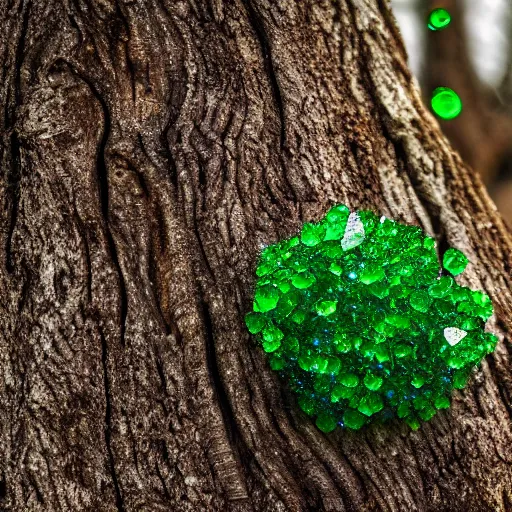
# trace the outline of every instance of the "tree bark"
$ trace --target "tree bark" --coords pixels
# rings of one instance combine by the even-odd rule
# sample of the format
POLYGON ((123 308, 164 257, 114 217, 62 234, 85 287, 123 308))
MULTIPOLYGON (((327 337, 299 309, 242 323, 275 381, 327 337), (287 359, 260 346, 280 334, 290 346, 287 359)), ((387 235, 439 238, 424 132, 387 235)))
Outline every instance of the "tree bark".
POLYGON ((402 41, 385 0, 68 0, 0 0, 1 117, 0 384, 0 506, 1 510, 188 511, 305 511, 499 511, 512 510, 512 389, 510 344, 512 239, 477 176, 455 154, 422 102, 408 69, 402 41), (418 225, 438 239, 441 253, 449 244, 463 250, 472 262, 459 282, 486 290, 496 306, 491 329, 501 337, 497 350, 485 360, 466 389, 454 395, 452 406, 414 432, 398 421, 357 432, 342 430, 323 435, 300 410, 244 327, 243 316, 251 307, 255 265, 261 247, 294 234, 304 222, 320 219, 331 204, 340 202, 418 225))

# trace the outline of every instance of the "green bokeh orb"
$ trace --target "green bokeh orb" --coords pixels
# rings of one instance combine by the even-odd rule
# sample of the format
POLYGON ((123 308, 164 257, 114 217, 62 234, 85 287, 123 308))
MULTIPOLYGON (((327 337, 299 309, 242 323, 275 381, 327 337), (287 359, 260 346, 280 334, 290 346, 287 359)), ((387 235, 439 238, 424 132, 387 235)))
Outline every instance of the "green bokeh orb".
POLYGON ((437 87, 432 94, 431 105, 434 112, 441 118, 445 120, 450 120, 459 116, 462 110, 462 101, 455 91, 446 87, 437 87))
POLYGON ((451 22, 451 15, 446 9, 442 8, 436 8, 429 14, 428 23, 428 28, 433 31, 438 31, 443 29, 447 27, 451 22))
POLYGON ((351 212, 343 204, 332 208, 321 222, 304 224, 301 234, 264 248, 259 260, 253 310, 244 317, 249 331, 258 338, 269 359, 270 367, 278 372, 298 396, 298 404, 306 414, 315 417, 317 428, 328 433, 338 425, 356 430, 370 422, 401 418, 413 429, 433 417, 437 410, 449 407, 453 388, 463 388, 471 371, 486 355, 494 350, 498 338, 484 331, 485 322, 493 312, 489 296, 457 284, 452 276, 461 273, 468 262, 462 253, 454 249, 448 250, 442 261, 447 275, 439 276, 439 265, 434 240, 423 233, 420 228, 401 224, 367 211, 351 212))

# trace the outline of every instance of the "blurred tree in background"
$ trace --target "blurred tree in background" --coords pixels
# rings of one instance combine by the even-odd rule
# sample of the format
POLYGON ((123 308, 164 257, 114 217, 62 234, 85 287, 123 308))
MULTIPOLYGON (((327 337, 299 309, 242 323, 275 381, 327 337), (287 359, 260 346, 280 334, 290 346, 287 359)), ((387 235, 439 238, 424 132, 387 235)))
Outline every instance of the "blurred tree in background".
POLYGON ((439 120, 441 128, 466 162, 479 172, 507 223, 512 225, 512 3, 506 0, 399 0, 393 0, 393 8, 407 45, 411 65, 421 85, 425 102, 429 105, 431 92, 438 86, 446 86, 452 88, 461 96, 464 106, 462 114, 455 120, 447 121, 439 120), (444 7, 452 14, 452 22, 447 29, 437 32, 428 31, 426 20, 430 11, 438 7, 444 7))

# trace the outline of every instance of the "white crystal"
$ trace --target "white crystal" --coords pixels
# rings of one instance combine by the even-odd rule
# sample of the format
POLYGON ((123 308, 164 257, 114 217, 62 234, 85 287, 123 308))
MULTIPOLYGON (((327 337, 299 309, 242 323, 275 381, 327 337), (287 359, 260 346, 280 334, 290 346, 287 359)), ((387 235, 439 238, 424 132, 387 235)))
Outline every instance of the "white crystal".
POLYGON ((460 342, 464 338, 467 336, 467 332, 461 329, 453 327, 449 327, 444 329, 444 337, 452 347, 453 346, 460 342))
POLYGON ((364 241, 365 237, 364 225, 356 212, 354 212, 349 215, 343 239, 341 241, 341 246, 344 251, 351 249, 359 245, 364 241))

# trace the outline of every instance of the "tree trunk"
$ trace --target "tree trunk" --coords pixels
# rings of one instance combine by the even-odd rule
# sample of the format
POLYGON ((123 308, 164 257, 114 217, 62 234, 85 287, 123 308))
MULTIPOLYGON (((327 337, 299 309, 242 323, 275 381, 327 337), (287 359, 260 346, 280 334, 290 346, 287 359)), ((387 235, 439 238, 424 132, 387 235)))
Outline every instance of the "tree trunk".
POLYGON ((512 239, 475 174, 456 155, 425 108, 408 70, 402 41, 387 3, 383 0, 25 0, 0 0, 1 117, 0 384, 0 506, 1 510, 238 511, 499 511, 512 510, 512 389, 510 344, 512 239), (455 394, 451 407, 414 432, 400 422, 323 435, 299 409, 244 326, 243 315, 251 308, 255 265, 261 247, 294 234, 303 222, 321 219, 331 204, 340 202, 420 226, 438 239, 441 252, 449 245, 462 249, 472 261, 460 282, 487 291, 496 305, 491 329, 501 337, 497 350, 485 360, 466 389, 455 394))

